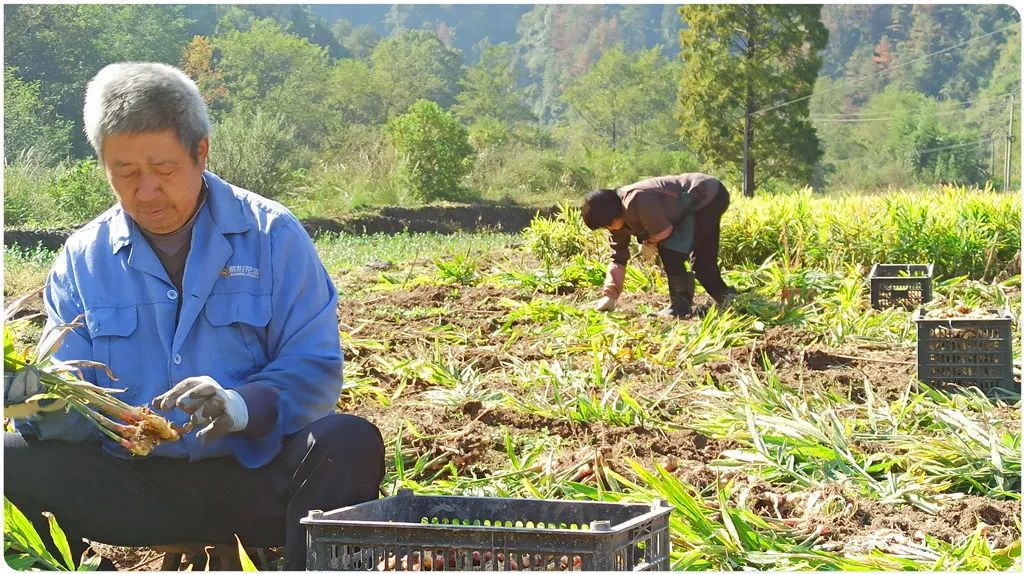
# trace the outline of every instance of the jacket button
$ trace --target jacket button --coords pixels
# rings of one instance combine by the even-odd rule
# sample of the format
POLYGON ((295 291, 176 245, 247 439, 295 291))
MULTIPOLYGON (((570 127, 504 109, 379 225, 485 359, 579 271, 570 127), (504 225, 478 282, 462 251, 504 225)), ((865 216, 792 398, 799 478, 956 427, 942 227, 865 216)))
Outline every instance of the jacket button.
POLYGON ((174 358, 173 356, 173 361, 176 365, 180 365, 182 361, 182 358, 180 354, 175 354, 174 358))
POLYGON ((174 300, 177 299, 178 295, 177 291, 172 289, 167 291, 167 296, 170 300, 174 300))

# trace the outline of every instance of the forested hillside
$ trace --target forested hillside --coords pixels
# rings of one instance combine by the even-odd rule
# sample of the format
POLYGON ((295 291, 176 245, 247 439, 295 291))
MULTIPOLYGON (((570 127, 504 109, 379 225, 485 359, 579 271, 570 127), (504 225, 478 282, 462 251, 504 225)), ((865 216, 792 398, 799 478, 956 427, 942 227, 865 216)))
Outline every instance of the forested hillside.
MULTIPOLYGON (((87 80, 105 64, 125 60, 156 60, 181 66, 199 83, 216 122, 211 167, 232 180, 272 196, 285 196, 301 212, 341 212, 362 206, 444 199, 541 203, 649 175, 706 168, 738 187, 742 179, 743 104, 751 114, 758 189, 867 189, 951 183, 1003 188, 1011 108, 1020 108, 1020 17, 1012 7, 996 5, 827 5, 805 14, 828 30, 820 51, 812 49, 808 24, 795 25, 792 46, 805 52, 801 71, 786 70, 795 58, 765 47, 762 58, 773 72, 761 78, 729 76, 726 64, 709 56, 716 24, 732 30, 736 18, 762 23, 761 33, 780 30, 798 7, 694 8, 693 23, 674 5, 6 5, 5 9, 5 213, 10 221, 28 222, 55 205, 107 202, 103 182, 81 130, 82 97, 87 80), (425 189, 411 168, 416 158, 437 156, 431 149, 411 149, 395 123, 407 115, 412 122, 441 122, 454 140, 429 144, 464 149, 456 183, 443 189, 425 189), (765 150, 784 150, 781 157, 765 157, 765 150), (731 100, 750 87, 745 103, 731 100)), ((1019 156, 1012 152, 1009 184, 1019 181, 1019 156)))

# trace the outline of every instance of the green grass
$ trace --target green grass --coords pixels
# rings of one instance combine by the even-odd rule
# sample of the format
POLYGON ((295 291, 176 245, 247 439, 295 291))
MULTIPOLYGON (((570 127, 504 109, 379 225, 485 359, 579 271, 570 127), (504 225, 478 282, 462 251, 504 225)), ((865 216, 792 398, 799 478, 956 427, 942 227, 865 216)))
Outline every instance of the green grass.
MULTIPOLYGON (((911 347, 917 334, 905 311, 875 311, 868 306, 866 267, 875 258, 909 257, 913 249, 935 249, 937 261, 964 262, 979 275, 1005 261, 1005 254, 957 259, 975 246, 1001 246, 1008 219, 998 213, 1008 199, 992 195, 969 205, 946 199, 929 220, 960 223, 928 228, 927 239, 894 251, 857 234, 867 224, 852 215, 853 206, 837 199, 828 226, 818 223, 829 201, 806 196, 780 197, 777 217, 788 217, 786 243, 778 238, 779 220, 758 222, 755 205, 738 201, 734 215, 752 226, 748 235, 727 224, 738 260, 778 242, 769 262, 735 261, 724 264, 729 282, 744 291, 732 309, 680 324, 646 320, 628 312, 600 313, 586 308, 604 274, 603 237, 583 230, 576 212, 556 221, 540 220, 524 234, 475 233, 320 236, 314 243, 332 276, 381 259, 396 268, 337 279, 343 286, 404 290, 420 284, 447 286, 445 300, 429 307, 380 302, 363 317, 417 330, 418 341, 401 345, 342 327, 347 387, 340 400, 356 412, 368 405, 375 410, 417 401, 457 413, 468 401, 538 419, 627 428, 696 430, 731 445, 709 468, 721 474, 714 484, 698 490, 646 460, 631 464, 636 476, 627 477, 593 463, 594 482, 574 478, 590 458, 544 468, 566 438, 545 432, 504 435, 509 460, 488 466, 486 476, 465 471, 445 449, 422 448, 434 438, 416 432, 420 421, 406 418, 404 429, 387 436, 389 468, 384 491, 407 486, 421 493, 644 501, 661 498, 671 502, 672 566, 678 569, 1008 569, 1019 563, 1019 542, 995 551, 980 532, 951 544, 928 538, 913 559, 883 551, 860 555, 836 554, 817 544, 815 517, 854 512, 856 499, 826 495, 800 517, 785 522, 755 514, 745 499, 753 475, 807 497, 839 484, 851 496, 934 512, 942 509, 951 494, 968 494, 1006 501, 1020 499, 1020 419, 1007 416, 1008 407, 976 394, 949 396, 924 388, 894 397, 876 395, 865 374, 863 401, 852 401, 827 389, 797 388, 770 368, 720 373, 718 381, 693 377, 692 366, 723 359, 730 348, 745 346, 767 328, 782 326, 800 333, 791 345, 864 343, 890 349, 911 347), (472 284, 516 290, 498 303, 508 311, 473 310, 489 315, 491 322, 418 326, 410 321, 458 312, 456 293, 472 284), (502 349, 500 366, 478 364, 459 351, 486 346, 502 349), (536 360, 512 352, 518 344, 542 355, 536 360), (992 224, 969 233, 959 227, 988 220, 992 224), (839 237, 859 237, 857 244, 838 243, 839 237), (495 385, 498 380, 514 382, 512 389, 495 385)), ((999 283, 954 278, 935 281, 935 305, 1021 306, 1018 274, 999 283)), ((41 285, 54 252, 6 248, 6 293, 12 294, 41 285)), ((630 265, 625 298, 665 290, 661 269, 648 265, 630 265)), ((855 200, 876 208, 901 200, 903 214, 913 198, 879 195, 855 200)), ((902 220, 879 218, 879 229, 902 220)), ((347 291, 342 302, 360 296, 347 291)))
MULTIPOLYGON (((420 263, 433 264, 435 259, 442 261, 464 254, 479 255, 494 249, 505 247, 519 241, 519 236, 500 233, 458 233, 449 235, 432 233, 415 234, 404 233, 392 235, 383 234, 361 235, 339 234, 325 234, 317 237, 315 245, 328 270, 332 272, 362 266, 373 260, 387 261, 397 265, 419 259, 420 263)), ((57 253, 42 248, 26 249, 16 246, 4 246, 4 265, 8 287, 14 281, 22 282, 16 278, 35 274, 39 279, 34 285, 39 286, 57 253)))
POLYGON ((23 294, 40 287, 44 282, 56 253, 42 248, 32 249, 23 249, 16 246, 4 246, 4 294, 8 296, 23 294))
POLYGON ((32 162, 6 164, 4 171, 4 218, 6 226, 45 227, 55 225, 56 203, 50 192, 52 180, 55 176, 49 169, 32 162))
POLYGON ((28 161, 6 164, 4 171, 4 215, 5 225, 39 229, 73 227, 83 225, 116 202, 104 172, 92 159, 73 163, 65 162, 51 167, 28 161))
POLYGON ((307 178, 309 183, 298 188, 293 192, 279 199, 298 217, 303 218, 313 217, 341 219, 367 209, 394 205, 413 206, 419 203, 403 186, 391 169, 378 173, 359 171, 351 173, 342 166, 336 166, 321 175, 317 175, 307 178))
POLYGON ((395 235, 379 234, 365 235, 325 234, 314 241, 327 270, 333 274, 339 270, 357 268, 373 260, 385 261, 398 266, 408 263, 433 264, 435 259, 444 260, 459 256, 484 254, 494 249, 504 247, 518 240, 518 236, 498 233, 458 233, 449 235, 430 233, 421 234, 404 233, 395 235))

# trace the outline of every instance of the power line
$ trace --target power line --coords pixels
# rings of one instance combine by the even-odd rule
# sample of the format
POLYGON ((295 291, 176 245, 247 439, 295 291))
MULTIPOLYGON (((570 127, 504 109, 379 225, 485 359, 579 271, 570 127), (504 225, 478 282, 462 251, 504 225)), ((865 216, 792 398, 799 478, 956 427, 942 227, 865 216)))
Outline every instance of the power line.
POLYGON ((970 142, 937 147, 918 151, 916 152, 918 156, 928 153, 963 147, 974 146, 992 141, 998 139, 995 137, 990 137, 970 142))
POLYGON ((960 105, 965 105, 971 103, 975 103, 984 101, 995 100, 1003 101, 1007 99, 1011 96, 1013 92, 1008 92, 1003 94, 992 96, 988 96, 984 98, 976 98, 972 100, 968 100, 960 103, 960 105))
POLYGON ((825 118, 810 116, 809 119, 818 122, 841 123, 857 123, 868 122, 891 121, 896 117, 892 115, 882 117, 854 118, 825 118))
POLYGON ((827 113, 813 114, 813 117, 817 117, 824 118, 829 117, 839 119, 845 119, 853 117, 858 118, 883 117, 891 117, 892 113, 893 112, 888 111, 884 112, 873 112, 859 113, 855 112, 837 113, 827 113))
POLYGON ((879 75, 888 73, 917 62, 964 46, 987 37, 1000 33, 1020 24, 1020 22, 1015 22, 1007 26, 978 36, 970 38, 959 43, 921 56, 894 66, 837 84, 829 88, 791 100, 757 110, 752 114, 760 114, 796 103, 824 93, 830 92, 879 75))
POLYGON ((892 112, 888 111, 886 112, 879 112, 859 113, 855 112, 837 113, 826 113, 812 114, 811 117, 820 118, 846 119, 855 118, 891 117, 892 112))
MULTIPOLYGON (((931 116, 943 116, 963 113, 968 110, 979 111, 986 110, 990 111, 1000 106, 1009 99, 1010 93, 1002 95, 957 102, 957 109, 937 111, 930 113, 931 116), (996 100, 980 106, 968 107, 961 107, 974 102, 988 101, 988 100, 996 100)), ((828 114, 808 116, 811 120, 820 122, 843 123, 854 123, 893 120, 898 116, 890 112, 883 112, 888 115, 875 115, 879 113, 857 115, 849 114, 844 116, 832 117, 828 114)), ((939 102, 940 105, 949 102, 939 102)))
MULTIPOLYGON (((949 100, 937 101, 939 105, 954 103, 959 107, 959 112, 968 109, 967 105, 992 100, 999 100, 993 104, 988 104, 988 106, 992 106, 996 104, 1000 104, 1008 99, 1012 93, 1009 92, 999 95, 962 101, 953 101, 949 100)), ((840 119, 855 118, 888 117, 893 117, 892 112, 878 112, 858 113, 854 112, 842 113, 823 113, 811 115, 814 118, 821 118, 832 117, 840 119)), ((975 105, 975 110, 979 107, 975 105)))

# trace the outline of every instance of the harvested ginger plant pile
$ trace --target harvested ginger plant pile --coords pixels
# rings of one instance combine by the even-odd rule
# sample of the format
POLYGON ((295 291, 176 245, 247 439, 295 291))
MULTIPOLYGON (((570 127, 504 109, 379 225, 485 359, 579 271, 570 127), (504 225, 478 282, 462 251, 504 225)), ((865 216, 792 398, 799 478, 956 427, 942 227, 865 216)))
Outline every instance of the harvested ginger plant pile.
POLYGON ((998 310, 992 309, 973 308, 965 305, 957 305, 959 306, 931 310, 925 313, 924 318, 927 319, 995 319, 1004 317, 998 310))
POLYGON ((81 360, 58 361, 53 356, 69 332, 83 326, 78 317, 71 323, 57 327, 46 333, 34 356, 30 348, 17 349, 11 320, 25 301, 36 293, 31 293, 8 306, 4 312, 4 378, 24 377, 34 379, 32 387, 42 388, 41 392, 27 398, 24 403, 5 407, 5 417, 21 418, 39 411, 52 411, 62 409, 78 412, 110 438, 137 456, 146 456, 160 443, 179 440, 181 434, 191 431, 191 424, 181 427, 177 427, 145 406, 132 406, 116 398, 113 394, 120 391, 97 386, 83 380, 81 368, 103 369, 112 381, 116 379, 106 365, 93 361, 81 360))

